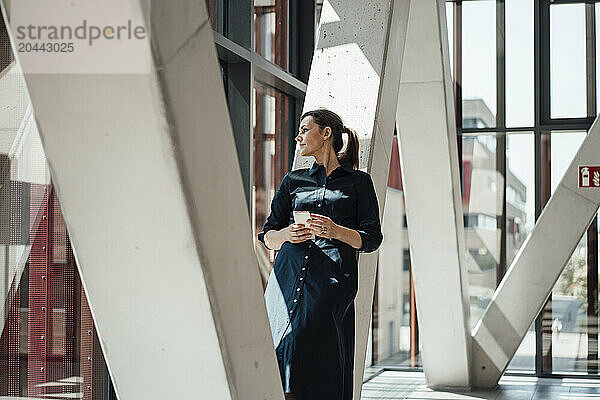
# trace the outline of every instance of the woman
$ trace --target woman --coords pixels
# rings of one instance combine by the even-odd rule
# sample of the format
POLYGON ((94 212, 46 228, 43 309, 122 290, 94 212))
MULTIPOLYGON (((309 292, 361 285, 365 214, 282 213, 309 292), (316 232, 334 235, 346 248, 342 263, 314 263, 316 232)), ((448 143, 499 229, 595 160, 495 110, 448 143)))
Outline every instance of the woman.
POLYGON ((354 348, 354 299, 357 292, 358 276, 357 266, 358 252, 372 252, 378 248, 382 240, 376 195, 370 175, 357 169, 359 142, 356 133, 344 126, 340 117, 326 108, 303 113, 296 140, 302 156, 313 156, 316 160, 310 169, 301 169, 289 172, 283 179, 271 205, 271 212, 258 238, 270 249, 279 250, 266 288, 265 299, 278 363, 286 399, 309 400, 352 400, 354 348), (308 226, 294 224, 293 211, 310 211, 308 226), (348 135, 347 146, 343 152, 343 133, 348 135))

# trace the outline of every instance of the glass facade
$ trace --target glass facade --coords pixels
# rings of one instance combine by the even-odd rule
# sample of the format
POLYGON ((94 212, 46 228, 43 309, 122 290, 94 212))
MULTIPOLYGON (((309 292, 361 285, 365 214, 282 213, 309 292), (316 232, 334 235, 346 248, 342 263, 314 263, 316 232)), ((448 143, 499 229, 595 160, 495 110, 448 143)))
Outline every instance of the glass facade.
MULTIPOLYGON (((592 365, 588 361, 588 356, 595 352, 594 359, 598 360, 597 347, 597 340, 598 322, 597 307, 592 304, 591 310, 588 303, 588 279, 592 273, 598 274, 597 267, 588 266, 587 249, 588 237, 584 234, 566 265, 554 287, 542 314, 543 360, 544 369, 559 373, 587 373, 589 368, 597 370, 597 362, 592 365), (587 335, 593 331, 594 335, 587 335)), ((551 192, 554 192, 585 137, 586 132, 554 132, 549 135, 551 171, 550 176, 551 192)))
POLYGON ((585 4, 553 4, 550 9, 550 53, 551 118, 560 118, 583 117, 587 116, 586 103, 586 37, 585 4), (571 101, 564 101, 561 97, 566 92, 571 93, 571 101))
MULTIPOLYGON (((496 103, 496 56, 495 52, 496 34, 495 28, 496 24, 496 2, 491 0, 481 0, 477 1, 469 1, 462 3, 462 50, 463 60, 471 61, 462 63, 462 102, 476 99, 483 103, 489 112, 492 120, 487 126, 495 127, 496 103)), ((467 109, 470 105, 463 103, 463 107, 467 109)))
POLYGON ((385 238, 379 250, 379 260, 373 309, 372 356, 373 364, 381 366, 399 366, 411 368, 420 367, 419 348, 414 285, 413 285, 410 260, 410 249, 408 237, 400 163, 398 143, 398 138, 394 136, 388 179, 388 185, 386 195, 386 205, 382 221, 382 230, 385 238), (401 259, 401 265, 397 264, 401 259))
POLYGON ((0 329, 0 398, 75 398, 93 400, 110 400, 116 397, 103 355, 94 321, 78 271, 70 240, 57 196, 52 183, 20 68, 12 55, 4 25, 0 24, 0 134, 0 277, 1 310, 0 329))
MULTIPOLYGON (((598 5, 574 2, 523 1, 495 2, 496 40, 490 46, 495 55, 495 77, 484 83, 490 92, 495 89, 496 111, 496 182, 504 185, 503 196, 496 197, 498 213, 497 229, 500 233, 497 281, 491 288, 495 288, 512 262, 581 143, 596 113, 597 83, 597 27, 598 5)), ((509 370, 529 371, 539 376, 559 376, 563 374, 597 374, 598 294, 597 227, 594 223, 581 240, 556 284, 546 305, 530 329, 509 366, 509 370)), ((462 67, 463 94, 462 125, 457 128, 463 139, 463 169, 465 161, 465 137, 489 137, 489 128, 481 118, 472 118, 473 107, 467 108, 464 102, 478 99, 466 99, 464 87, 473 64, 478 65, 483 61, 464 52, 453 61, 462 67)), ((478 23, 465 21, 474 15, 466 12, 466 2, 453 2, 455 13, 454 26, 463 27, 478 23)), ((472 37, 473 42, 489 43, 486 30, 481 30, 484 38, 472 37)), ((481 102, 487 104, 485 90, 481 90, 481 102)), ((463 32, 463 43, 454 43, 455 48, 465 46, 463 32)), ((463 187, 470 185, 463 178, 463 187)))
POLYGON ((285 69, 288 69, 288 1, 284 0, 254 0, 254 37, 255 51, 269 61, 285 69))
MULTIPOLYGON (((253 151, 254 158, 253 179, 253 220, 254 224, 253 229, 254 235, 261 230, 270 212, 271 200, 274 196, 284 175, 291 168, 290 159, 295 147, 289 134, 292 123, 290 119, 290 96, 278 90, 256 82, 254 89, 254 128, 253 151)), ((257 245, 256 249, 260 260, 261 274, 265 285, 275 257, 274 251, 268 250, 263 245, 257 245)))
POLYGON ((497 171, 496 162, 497 140, 494 134, 487 135, 483 134, 476 136, 462 136, 463 205, 465 234, 465 258, 468 274, 471 321, 471 328, 473 328, 484 312, 495 290, 500 258, 500 238, 501 232, 496 221, 501 214, 503 178, 497 171))
POLYGON ((532 0, 514 0, 505 3, 505 13, 506 27, 505 32, 506 44, 505 48, 506 66, 506 126, 511 128, 518 127, 529 127, 534 126, 534 5, 532 0))
MULTIPOLYGON (((254 236, 261 230, 270 210, 270 204, 282 178, 291 169, 295 147, 295 139, 317 30, 316 15, 320 7, 317 3, 291 0, 257 0, 236 2, 235 6, 222 0, 211 0, 208 4, 228 103, 254 236), (240 49, 238 44, 246 48, 240 49)), ((255 240, 255 248, 264 285, 271 270, 275 255, 255 240)))
MULTIPOLYGON (((457 111, 464 218, 466 261, 468 271, 471 324, 472 328, 487 307, 495 290, 534 226, 536 220, 577 150, 596 113, 597 84, 596 74, 600 67, 597 54, 599 6, 572 1, 551 5, 549 1, 516 0, 511 2, 482 0, 448 1, 446 7, 457 111)), ((557 283, 546 306, 528 331, 509 366, 509 370, 541 376, 598 374, 598 290, 598 228, 595 222, 582 239, 557 283)), ((388 240, 398 240, 403 249, 407 244, 384 217, 384 229, 389 230, 380 252, 379 275, 373 318, 373 364, 383 367, 406 368, 419 367, 418 323, 412 319, 410 274, 397 274, 394 284, 388 282, 391 272, 385 271, 388 240), (406 308, 401 307, 399 298, 406 298, 406 308)), ((393 201, 388 187, 385 215, 394 213, 396 227, 406 234, 405 216, 387 209, 393 201)))
POLYGON ((507 265, 511 264, 534 225, 535 167, 534 133, 514 133, 507 135, 506 142, 507 181, 505 197, 506 201, 506 260, 507 265))

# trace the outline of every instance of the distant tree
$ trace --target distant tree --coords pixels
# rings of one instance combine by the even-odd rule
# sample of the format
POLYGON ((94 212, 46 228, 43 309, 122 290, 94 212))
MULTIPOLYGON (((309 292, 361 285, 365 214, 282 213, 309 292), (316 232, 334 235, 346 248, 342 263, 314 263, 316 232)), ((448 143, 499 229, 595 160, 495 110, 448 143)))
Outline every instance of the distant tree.
POLYGON ((581 241, 565 267, 556 284, 553 291, 554 294, 576 297, 581 300, 581 305, 585 311, 587 307, 587 265, 585 243, 581 241))

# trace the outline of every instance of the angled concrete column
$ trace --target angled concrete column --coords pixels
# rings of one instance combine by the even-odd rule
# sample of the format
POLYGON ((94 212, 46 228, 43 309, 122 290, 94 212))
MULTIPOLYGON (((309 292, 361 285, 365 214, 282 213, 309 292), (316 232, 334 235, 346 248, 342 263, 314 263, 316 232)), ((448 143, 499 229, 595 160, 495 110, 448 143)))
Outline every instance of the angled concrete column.
MULTIPOLYGON (((313 59, 303 111, 325 106, 341 115, 346 125, 356 130, 361 140, 360 157, 360 167, 372 175, 379 202, 381 217, 383 212, 393 133, 403 51, 410 0, 378 0, 366 2, 359 0, 333 0, 324 2, 316 49, 313 59)), ((359 290, 356 300, 356 332, 355 381, 354 396, 359 399, 363 374, 369 325, 371 316, 377 257, 376 253, 361 255, 359 262, 359 290)), ((313 158, 303 158, 297 154, 293 168, 302 168, 311 165, 313 158)))
MULTIPOLYGON (((600 187, 586 188, 579 188, 579 166, 600 166, 600 124, 597 118, 559 185, 547 204, 529 236, 500 284, 482 318, 473 331, 473 385, 480 387, 491 387, 496 385, 501 375, 514 355, 531 324, 543 306, 556 281, 590 223, 594 218, 600 204, 600 187)), ((589 180, 593 182, 593 173, 589 180)))
POLYGON ((270 399, 283 398, 271 341, 241 177, 210 25, 203 0, 152 0, 152 47, 142 57, 159 73, 105 74, 27 74, 28 65, 24 64, 25 76, 44 146, 101 342, 118 397, 122 399, 270 399))
POLYGON ((417 310, 422 345, 421 356, 428 386, 470 386, 469 370, 470 350, 468 286, 463 258, 464 247, 463 217, 454 111, 454 101, 450 72, 445 10, 445 2, 440 0, 422 0, 411 3, 407 36, 397 113, 397 118, 402 171, 417 310))

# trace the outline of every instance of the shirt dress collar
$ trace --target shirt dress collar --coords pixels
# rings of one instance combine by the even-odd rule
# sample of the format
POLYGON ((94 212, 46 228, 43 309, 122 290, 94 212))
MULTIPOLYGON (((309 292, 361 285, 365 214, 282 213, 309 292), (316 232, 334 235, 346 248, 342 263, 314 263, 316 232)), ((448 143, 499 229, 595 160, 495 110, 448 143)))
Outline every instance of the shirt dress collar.
MULTIPOLYGON (((308 172, 310 175, 314 175, 319 169, 320 168, 324 168, 324 166, 314 161, 312 166, 311 167, 308 172)), ((354 170, 351 166, 347 164, 342 164, 344 165, 340 165, 340 169, 341 169, 349 173, 353 172, 354 170)), ((338 169, 337 167, 336 170, 338 169)))

